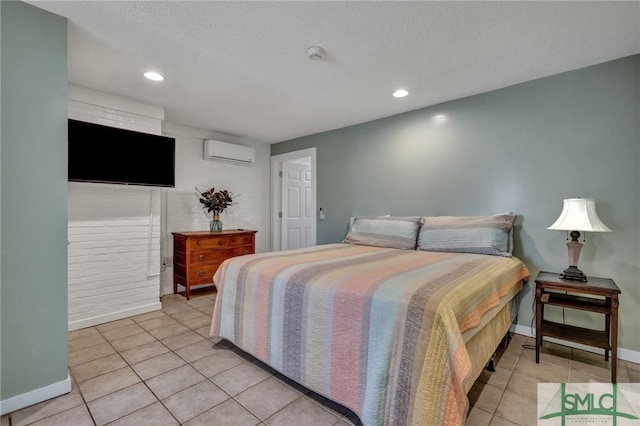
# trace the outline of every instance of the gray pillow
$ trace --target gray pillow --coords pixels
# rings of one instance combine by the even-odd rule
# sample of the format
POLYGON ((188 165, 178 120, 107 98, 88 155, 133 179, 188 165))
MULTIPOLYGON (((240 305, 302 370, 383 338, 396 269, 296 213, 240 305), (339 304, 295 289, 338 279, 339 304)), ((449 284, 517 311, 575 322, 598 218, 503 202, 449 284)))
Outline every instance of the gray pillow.
POLYGON ((416 216, 408 217, 404 217, 384 216, 380 217, 362 216, 357 216, 352 218, 349 231, 343 242, 351 244, 415 250, 420 221, 420 217, 416 216))
POLYGON ((422 225, 418 239, 418 250, 433 251, 471 253, 512 257, 513 244, 511 238, 511 231, 516 217, 515 213, 508 212, 489 216, 476 216, 468 217, 448 216, 422 217, 422 225))

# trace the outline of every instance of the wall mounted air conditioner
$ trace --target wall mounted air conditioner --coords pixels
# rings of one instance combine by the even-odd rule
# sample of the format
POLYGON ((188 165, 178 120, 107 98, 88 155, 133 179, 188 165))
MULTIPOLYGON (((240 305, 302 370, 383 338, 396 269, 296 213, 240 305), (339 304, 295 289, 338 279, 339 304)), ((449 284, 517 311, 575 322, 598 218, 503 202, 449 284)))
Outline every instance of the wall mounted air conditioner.
POLYGON ((214 160, 227 161, 245 164, 253 164, 255 161, 255 148, 214 140, 204 140, 204 160, 214 160))

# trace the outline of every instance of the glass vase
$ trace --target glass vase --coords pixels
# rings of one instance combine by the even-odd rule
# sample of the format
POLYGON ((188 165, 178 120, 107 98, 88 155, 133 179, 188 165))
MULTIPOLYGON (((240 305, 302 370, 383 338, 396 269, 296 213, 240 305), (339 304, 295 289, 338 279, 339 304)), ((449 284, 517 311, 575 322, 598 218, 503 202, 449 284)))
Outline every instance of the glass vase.
POLYGON ((217 214, 213 214, 213 219, 210 223, 210 231, 213 232, 221 232, 223 228, 223 223, 220 219, 220 216, 217 214))

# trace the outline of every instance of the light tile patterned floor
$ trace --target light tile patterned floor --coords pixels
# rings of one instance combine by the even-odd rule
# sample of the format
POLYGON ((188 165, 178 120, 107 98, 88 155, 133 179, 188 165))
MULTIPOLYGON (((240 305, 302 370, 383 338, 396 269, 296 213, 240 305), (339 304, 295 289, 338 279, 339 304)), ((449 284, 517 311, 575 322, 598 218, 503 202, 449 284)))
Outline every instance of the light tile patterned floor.
MULTIPOLYGON (((193 425, 268 425, 272 426, 341 425, 361 424, 355 415, 344 408, 297 385, 231 345, 209 338, 208 334, 215 293, 196 294, 189 302, 181 295, 164 296, 162 310, 69 333, 69 366, 73 381, 71 393, 18 411, 2 417, 1 426, 44 425, 130 425, 134 426, 193 425)), ((467 425, 534 425, 537 382, 606 382, 609 377, 609 366, 600 356, 554 344, 545 344, 541 364, 535 364, 534 351, 529 348, 534 340, 515 334, 506 350, 498 352, 495 373, 484 372, 469 393, 471 405, 467 425)), ((640 382, 640 365, 621 361, 618 375, 621 382, 640 382)))

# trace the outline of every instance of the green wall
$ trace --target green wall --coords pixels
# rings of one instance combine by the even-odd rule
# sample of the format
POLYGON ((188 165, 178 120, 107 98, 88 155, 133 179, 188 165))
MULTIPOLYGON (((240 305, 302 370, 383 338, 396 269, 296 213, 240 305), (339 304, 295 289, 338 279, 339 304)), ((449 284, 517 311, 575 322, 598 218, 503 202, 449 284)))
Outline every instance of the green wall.
MULTIPOLYGON (((272 145, 272 155, 313 147, 317 147, 317 206, 325 208, 326 220, 317 223, 318 244, 340 241, 344 237, 350 215, 482 215, 511 210, 519 215, 516 228, 516 255, 525 261, 534 276, 540 270, 560 271, 568 265, 565 233, 546 229, 559 216, 564 198, 595 198, 599 216, 614 232, 605 234, 589 234, 578 265, 588 274, 613 278, 622 290, 621 300, 620 347, 640 352, 640 324, 636 316, 640 306, 640 55, 629 57, 366 123, 272 145), (443 113, 447 120, 439 122, 433 117, 443 113)), ((522 294, 518 322, 529 329, 532 318, 532 279, 522 294)), ((567 323, 603 327, 602 316, 566 310, 567 323)), ((561 311, 549 308, 549 315, 561 318, 561 311)))
POLYGON ((21 2, 1 1, 1 143, 0 147, 1 245, 0 289, 1 293, 1 386, 0 399, 5 400, 67 379, 67 68, 67 23, 65 19, 21 2))

